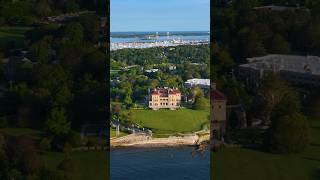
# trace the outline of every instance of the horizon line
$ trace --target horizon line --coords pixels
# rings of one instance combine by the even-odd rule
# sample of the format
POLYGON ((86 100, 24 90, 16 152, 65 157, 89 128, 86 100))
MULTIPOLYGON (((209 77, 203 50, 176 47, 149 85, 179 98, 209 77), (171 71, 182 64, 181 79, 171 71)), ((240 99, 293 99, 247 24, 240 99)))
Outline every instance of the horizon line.
POLYGON ((110 31, 110 33, 119 32, 210 32, 210 30, 172 30, 174 31, 163 30, 159 31, 155 30, 147 31, 149 30, 140 30, 138 31, 110 31))

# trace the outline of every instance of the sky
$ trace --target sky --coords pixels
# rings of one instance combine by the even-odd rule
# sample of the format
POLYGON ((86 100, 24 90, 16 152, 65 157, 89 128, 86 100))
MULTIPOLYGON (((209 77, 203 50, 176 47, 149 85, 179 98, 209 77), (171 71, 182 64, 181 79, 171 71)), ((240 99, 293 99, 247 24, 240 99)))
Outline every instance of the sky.
POLYGON ((111 6, 110 5, 111 32, 148 31, 210 31, 210 0, 110 0, 111 6))

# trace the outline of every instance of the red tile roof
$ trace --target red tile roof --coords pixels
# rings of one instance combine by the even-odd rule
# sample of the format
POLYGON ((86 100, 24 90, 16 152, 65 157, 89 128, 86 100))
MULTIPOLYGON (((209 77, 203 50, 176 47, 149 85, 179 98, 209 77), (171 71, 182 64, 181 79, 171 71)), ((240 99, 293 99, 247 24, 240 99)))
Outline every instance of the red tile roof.
POLYGON ((170 94, 175 94, 173 95, 177 94, 181 94, 181 92, 179 90, 175 89, 168 89, 162 88, 159 88, 155 89, 151 91, 151 95, 159 95, 163 97, 167 97, 169 93, 170 94))
POLYGON ((211 96, 212 100, 227 100, 226 96, 221 92, 217 90, 213 90, 212 92, 211 90, 211 96))

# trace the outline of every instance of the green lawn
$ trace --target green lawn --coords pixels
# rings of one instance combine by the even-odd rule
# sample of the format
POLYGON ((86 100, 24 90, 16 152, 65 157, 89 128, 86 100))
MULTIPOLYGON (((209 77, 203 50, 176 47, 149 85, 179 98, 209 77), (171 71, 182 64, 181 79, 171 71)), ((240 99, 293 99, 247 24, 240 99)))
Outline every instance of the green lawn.
MULTIPOLYGON (((110 138, 116 137, 116 130, 112 128, 110 128, 110 138)), ((119 137, 123 136, 128 135, 127 133, 123 132, 120 131, 120 133, 119 137)))
POLYGON ((28 29, 29 31, 30 27, 0 27, 0 45, 2 45, 12 41, 16 43, 17 45, 22 46, 24 45, 24 34, 28 29))
MULTIPOLYGON (((87 151, 89 152, 83 151, 85 152, 71 152, 71 158, 73 159, 75 166, 75 173, 71 180, 85 180, 90 179, 94 180, 107 179, 107 175, 108 163, 107 151, 87 151)), ((7 135, 13 136, 28 135, 32 137, 36 140, 40 140, 43 136, 43 132, 38 130, 31 129, 25 128, 4 128, 0 129, 0 133, 9 134, 7 135)), ((51 169, 55 170, 60 162, 64 159, 65 155, 59 152, 40 152, 39 150, 39 155, 45 164, 51 169)))
POLYGON ((152 110, 132 110, 132 117, 134 122, 147 128, 151 129, 156 136, 166 136, 173 135, 179 133, 189 133, 201 130, 205 125, 208 125, 209 121, 209 110, 201 110, 182 109, 173 111, 171 110, 160 110, 156 111, 152 110))
POLYGON ((225 179, 230 180, 252 180, 250 179, 259 180, 313 180, 320 179, 320 121, 310 121, 311 126, 312 140, 310 147, 305 152, 297 154, 287 154, 283 155, 279 154, 274 154, 243 148, 227 148, 212 155, 212 165, 213 179, 217 180, 221 180, 225 179))
MULTIPOLYGON (((73 152, 71 155, 72 160, 74 161, 75 167, 75 171, 73 177, 72 175, 72 180, 86 180, 90 179, 94 180, 107 179, 108 175, 108 160, 107 151, 91 151, 89 152, 73 152)), ((51 153, 46 153, 40 156, 47 162, 47 165, 49 168, 56 169, 56 168, 60 162, 64 159, 65 155, 63 153, 49 152, 51 153)))
POLYGON ((35 139, 39 139, 43 136, 43 132, 42 132, 38 130, 27 128, 2 128, 1 130, 0 128, 0 133, 3 133, 11 136, 15 136, 28 135, 34 138, 35 139))

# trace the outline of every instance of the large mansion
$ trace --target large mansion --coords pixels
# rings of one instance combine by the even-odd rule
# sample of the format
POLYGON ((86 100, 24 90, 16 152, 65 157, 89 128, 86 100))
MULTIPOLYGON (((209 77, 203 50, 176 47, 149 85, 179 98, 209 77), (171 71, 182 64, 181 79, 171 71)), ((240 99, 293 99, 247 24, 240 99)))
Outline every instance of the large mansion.
POLYGON ((181 100, 181 93, 178 89, 174 88, 168 88, 164 87, 166 88, 156 88, 150 91, 149 96, 148 104, 150 108, 154 110, 165 109, 169 109, 174 110, 180 108, 181 100))
POLYGON ((292 84, 296 85, 312 87, 320 87, 320 57, 314 56, 305 56, 287 55, 271 54, 269 55, 260 57, 248 58, 248 63, 239 66, 239 78, 243 80, 248 87, 254 87, 258 85, 264 77, 270 74, 278 74, 292 84))

